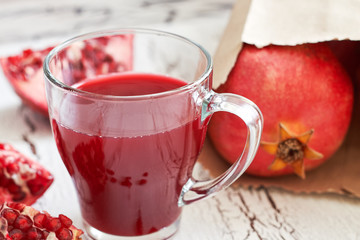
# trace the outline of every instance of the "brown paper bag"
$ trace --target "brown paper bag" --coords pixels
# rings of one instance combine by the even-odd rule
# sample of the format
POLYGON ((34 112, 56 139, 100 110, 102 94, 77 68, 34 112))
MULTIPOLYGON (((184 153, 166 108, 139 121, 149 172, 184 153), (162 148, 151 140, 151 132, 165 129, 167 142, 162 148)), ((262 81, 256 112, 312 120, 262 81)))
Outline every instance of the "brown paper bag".
MULTIPOLYGON (((267 0, 238 0, 234 6, 228 25, 224 33, 214 57, 214 89, 225 81, 236 60, 244 39, 248 42, 260 46, 264 46, 271 43, 286 45, 323 41, 334 39, 360 39, 360 31, 348 31, 352 28, 339 29, 339 19, 343 16, 359 16, 350 23, 360 26, 360 4, 352 0, 346 2, 334 0, 320 0, 311 2, 298 0, 275 1, 267 0), (269 18, 275 14, 276 18, 272 21, 287 25, 296 24, 298 20, 303 20, 303 18, 297 19, 297 13, 303 17, 307 14, 318 16, 307 21, 303 24, 314 29, 305 29, 287 33, 288 38, 284 37, 283 31, 291 31, 291 25, 273 32, 262 30, 261 25, 266 30, 266 23, 272 24, 269 18), (259 16, 265 12, 258 9, 265 6, 267 12, 266 16, 259 16), (328 31, 324 31, 322 23, 326 25, 328 31), (279 1, 286 10, 278 7, 279 1), (267 31, 260 39, 260 32, 267 31), (307 13, 300 12, 296 9, 301 9, 307 13), (322 6, 326 6, 325 12, 322 6)), ((295 192, 312 193, 310 192, 322 193, 329 192, 360 197, 360 136, 360 109, 356 100, 352 122, 347 136, 341 148, 325 163, 318 168, 307 173, 307 178, 303 180, 296 176, 288 176, 272 178, 263 178, 244 175, 233 186, 254 187, 276 187, 295 192)), ((208 140, 200 156, 200 162, 214 177, 225 171, 230 165, 219 156, 208 140)))

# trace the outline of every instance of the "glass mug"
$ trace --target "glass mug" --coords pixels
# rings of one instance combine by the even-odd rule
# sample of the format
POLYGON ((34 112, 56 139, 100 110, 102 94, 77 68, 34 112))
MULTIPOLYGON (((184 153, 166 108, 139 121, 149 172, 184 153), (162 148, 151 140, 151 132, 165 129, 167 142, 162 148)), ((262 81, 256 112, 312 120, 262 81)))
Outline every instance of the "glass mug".
POLYGON ((255 155, 259 144, 263 122, 261 113, 255 104, 243 97, 232 94, 218 94, 212 91, 212 59, 206 50, 188 39, 174 34, 148 29, 120 29, 86 34, 71 39, 54 48, 45 59, 44 66, 45 81, 49 112, 54 137, 61 157, 74 183, 77 192, 86 234, 93 239, 148 239, 170 239, 176 232, 179 225, 182 206, 213 195, 233 183, 248 167, 255 155), (248 130, 247 142, 240 158, 226 172, 214 179, 203 181, 196 180, 192 175, 192 170, 204 142, 207 125, 212 114, 218 111, 228 111, 238 116, 246 123, 248 130))

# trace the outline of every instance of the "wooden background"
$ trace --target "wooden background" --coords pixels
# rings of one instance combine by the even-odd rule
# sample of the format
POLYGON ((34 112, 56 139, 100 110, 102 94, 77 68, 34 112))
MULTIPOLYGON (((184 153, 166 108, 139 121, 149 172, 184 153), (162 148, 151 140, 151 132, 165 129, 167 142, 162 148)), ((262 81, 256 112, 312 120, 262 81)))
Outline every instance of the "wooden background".
MULTIPOLYGON (((0 56, 16 53, 27 47, 40 48, 65 40, 69 37, 90 31, 120 27, 148 27, 170 31, 190 38, 201 44, 212 53, 214 53, 227 22, 234 0, 108 0, 96 1, 80 0, 76 1, 64 0, 59 1, 35 0, 0 0, 0 56)), ((277 239, 345 239, 360 240, 360 200, 333 194, 296 194, 279 189, 265 188, 238 188, 232 187, 214 197, 197 203, 184 208, 181 228, 174 240, 200 240, 277 239)), ((21 151, 31 156, 47 167, 55 175, 55 182, 42 198, 33 206, 39 209, 46 210, 52 214, 64 213, 73 219, 77 226, 81 226, 81 219, 74 189, 71 180, 62 164, 53 141, 48 120, 36 114, 23 105, 0 71, 0 142, 9 142, 21 151)), ((198 164, 196 172, 204 177, 208 175, 198 164)))

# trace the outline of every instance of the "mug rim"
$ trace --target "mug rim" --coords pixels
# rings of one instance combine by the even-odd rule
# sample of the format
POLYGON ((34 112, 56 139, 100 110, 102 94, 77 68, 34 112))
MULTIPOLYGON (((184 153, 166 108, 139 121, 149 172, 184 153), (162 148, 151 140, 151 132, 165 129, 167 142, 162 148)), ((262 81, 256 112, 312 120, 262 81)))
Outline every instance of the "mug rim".
POLYGON ((46 56, 43 65, 43 70, 45 77, 45 81, 49 81, 54 86, 68 92, 85 97, 109 100, 124 100, 137 99, 161 97, 172 95, 192 89, 199 85, 209 77, 211 76, 213 65, 212 57, 206 49, 199 44, 183 36, 165 31, 146 28, 119 28, 109 30, 95 31, 79 35, 78 35, 63 42, 53 48, 46 56), (88 39, 106 36, 125 34, 126 33, 140 33, 145 34, 160 35, 173 38, 190 44, 196 47, 205 55, 207 62, 206 67, 202 74, 196 80, 181 87, 157 93, 139 95, 121 96, 101 94, 81 90, 66 84, 56 78, 52 73, 50 69, 50 63, 56 54, 75 42, 83 41, 88 39))

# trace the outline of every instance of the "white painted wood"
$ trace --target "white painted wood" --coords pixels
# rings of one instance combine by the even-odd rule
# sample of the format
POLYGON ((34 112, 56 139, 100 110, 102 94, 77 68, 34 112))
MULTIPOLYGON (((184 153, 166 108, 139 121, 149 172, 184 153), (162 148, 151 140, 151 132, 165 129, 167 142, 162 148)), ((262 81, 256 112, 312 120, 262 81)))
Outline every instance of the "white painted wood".
MULTIPOLYGON (((127 0, 109 0, 95 1, 81 0, 75 1, 65 0, 59 1, 33 0, 0 0, 0 56, 15 53, 26 47, 42 47, 60 41, 77 34, 99 29, 129 26, 149 27, 171 31, 188 37, 205 46, 210 52, 214 52, 229 16, 233 0, 157 0, 153 1, 127 0)), ((360 240, 360 200, 330 194, 316 195, 295 194, 277 189, 240 189, 230 188, 214 197, 184 208, 181 228, 175 239, 180 240, 289 239, 343 239, 360 240)), ((72 182, 60 160, 51 133, 48 121, 23 106, 0 71, 0 142, 9 142, 26 154, 33 157, 51 170, 55 177, 55 182, 45 194, 34 206, 54 214, 64 213, 73 219, 76 225, 81 226, 80 214, 72 182)))

